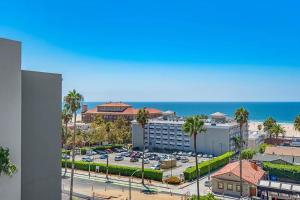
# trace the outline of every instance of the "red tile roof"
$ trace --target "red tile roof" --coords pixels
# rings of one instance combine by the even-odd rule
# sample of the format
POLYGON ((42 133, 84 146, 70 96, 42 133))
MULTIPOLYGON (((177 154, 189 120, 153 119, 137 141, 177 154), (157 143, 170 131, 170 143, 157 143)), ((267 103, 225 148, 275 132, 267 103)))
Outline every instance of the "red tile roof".
MULTIPOLYGON (((97 107, 89 110, 85 112, 88 114, 103 114, 120 115, 137 115, 138 111, 139 110, 131 107, 125 109, 124 111, 120 112, 105 112, 103 111, 99 112, 97 111, 97 107)), ((152 108, 146 108, 146 110, 148 110, 150 115, 153 114, 161 114, 162 112, 160 110, 152 108)))
POLYGON ((109 103, 105 103, 101 105, 98 106, 105 107, 133 107, 131 105, 123 103, 124 102, 107 102, 109 103))
MULTIPOLYGON (((262 168, 258 166, 254 163, 252 163, 246 160, 243 160, 242 163, 242 170, 243 168, 242 174, 242 178, 243 180, 252 184, 257 185, 262 178, 265 174, 265 172, 262 168)), ((212 175, 212 177, 216 177, 229 173, 233 174, 239 177, 240 177, 240 166, 239 161, 238 161, 228 164, 218 171, 212 175)))

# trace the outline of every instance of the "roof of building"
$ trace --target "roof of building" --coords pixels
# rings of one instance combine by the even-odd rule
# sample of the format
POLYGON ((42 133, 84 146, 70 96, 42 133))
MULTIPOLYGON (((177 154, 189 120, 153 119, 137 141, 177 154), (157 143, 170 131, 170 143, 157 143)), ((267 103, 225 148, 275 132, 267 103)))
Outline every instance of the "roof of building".
MULTIPOLYGON (((96 108, 91 109, 85 112, 88 114, 105 114, 110 115, 108 114, 115 115, 137 115, 139 109, 131 108, 133 107, 129 107, 124 110, 119 112, 100 111, 99 113, 96 108)), ((154 108, 146 108, 146 111, 147 109, 150 115, 153 114, 159 114, 163 113, 159 110, 154 108)))
POLYGON ((258 186, 262 188, 277 189, 279 193, 280 192, 291 192, 291 193, 295 192, 300 193, 300 185, 292 183, 285 182, 281 182, 265 180, 260 180, 258 186))
POLYGON ((105 103, 97 106, 106 107, 133 107, 131 105, 121 102, 109 102, 105 103))
POLYGON ((300 156, 300 148, 298 147, 279 146, 268 146, 265 151, 265 154, 282 155, 299 156, 300 156))
POLYGON ((226 117, 226 114, 220 112, 216 112, 209 115, 214 118, 221 118, 219 117, 223 118, 226 117))
POLYGON ((255 154, 252 159, 252 160, 256 161, 265 162, 271 162, 279 160, 281 160, 290 164, 299 165, 300 165, 300 157, 298 157, 287 155, 281 155, 265 154, 255 154))
MULTIPOLYGON (((242 170, 243 168, 242 178, 243 180, 255 185, 257 185, 262 178, 265 174, 265 172, 262 168, 258 166, 254 163, 252 163, 246 160, 243 160, 242 163, 242 170)), ((240 177, 240 166, 239 161, 235 161, 237 162, 230 163, 225 166, 221 169, 212 175, 212 177, 216 177, 229 173, 233 174, 239 177, 240 177)))

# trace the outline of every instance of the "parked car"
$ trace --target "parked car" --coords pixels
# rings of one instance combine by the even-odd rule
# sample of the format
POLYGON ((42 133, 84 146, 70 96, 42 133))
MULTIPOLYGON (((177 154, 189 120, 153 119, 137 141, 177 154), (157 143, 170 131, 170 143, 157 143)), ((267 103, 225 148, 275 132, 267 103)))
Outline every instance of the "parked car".
POLYGON ((124 160, 124 157, 122 156, 117 156, 113 159, 116 161, 120 161, 124 160))
POLYGON ((151 169, 158 170, 160 170, 161 166, 160 164, 156 164, 152 166, 151 165, 151 169))
POLYGON ((103 150, 96 150, 94 151, 101 155, 103 154, 107 154, 107 152, 103 150))
POLYGON ((210 155, 207 157, 212 158, 213 158, 213 155, 210 155))
POLYGON ((93 162, 94 160, 94 158, 90 156, 86 156, 82 158, 82 161, 87 162, 93 162))
POLYGON ((195 151, 194 153, 193 151, 192 156, 195 157, 196 155, 195 151))
POLYGON ((185 163, 189 162, 189 159, 186 157, 182 157, 181 160, 182 163, 185 163))
POLYGON ((144 162, 144 164, 150 164, 150 163, 149 159, 145 159, 144 162))
POLYGON ((201 157, 203 156, 203 155, 201 153, 196 156, 201 157))
POLYGON ((70 159, 70 156, 67 154, 62 154, 62 159, 66 159, 64 160, 69 159, 70 159))
POLYGON ((181 156, 176 156, 176 160, 181 160, 181 156))
POLYGON ((123 152, 119 154, 124 157, 129 157, 131 155, 127 152, 123 152))
POLYGON ((188 156, 191 157, 193 156, 193 152, 188 152, 188 156))
POLYGON ((181 150, 180 152, 177 153, 177 155, 181 156, 182 154, 181 150))
POLYGON ((99 158, 100 159, 107 159, 108 157, 108 155, 106 154, 101 154, 99 158))
POLYGON ((177 152, 173 152, 172 155, 177 155, 177 152))
POLYGON ((155 156, 151 156, 150 158, 149 156, 149 160, 156 160, 156 157, 155 156))
POLYGON ((86 155, 90 156, 93 155, 97 155, 97 152, 96 151, 92 151, 88 150, 86 153, 86 155))
POLYGON ((135 157, 131 157, 130 162, 138 162, 139 160, 139 159, 135 157))
POLYGON ((208 156, 209 155, 205 154, 204 153, 203 158, 207 158, 208 156))
POLYGON ((114 152, 110 149, 109 149, 104 150, 108 153, 112 153, 114 152))

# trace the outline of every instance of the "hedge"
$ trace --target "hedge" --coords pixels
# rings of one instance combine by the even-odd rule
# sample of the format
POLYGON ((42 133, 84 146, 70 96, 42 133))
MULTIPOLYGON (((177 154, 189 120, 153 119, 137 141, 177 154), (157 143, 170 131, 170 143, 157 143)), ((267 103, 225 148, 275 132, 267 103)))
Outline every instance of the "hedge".
MULTIPOLYGON (((104 150, 116 148, 121 148, 124 146, 122 145, 106 145, 104 146, 88 147, 84 147, 80 148, 81 155, 86 155, 86 152, 89 150, 104 150)), ((70 155, 71 150, 62 150, 62 154, 63 153, 67 152, 68 155, 70 155)))
MULTIPOLYGON (((106 164, 100 163, 95 163, 91 162, 91 163, 80 161, 75 161, 75 169, 87 171, 89 170, 89 164, 90 166, 90 170, 92 171, 96 171, 96 166, 99 166, 99 171, 103 173, 106 173, 106 164)), ((141 168, 133 167, 132 167, 113 165, 109 165, 109 174, 113 174, 125 176, 131 176, 133 172, 141 168)), ((162 181, 163 176, 163 172, 161 170, 145 169, 144 172, 144 178, 158 181, 162 181)), ((62 167, 65 167, 65 162, 67 162, 67 167, 71 169, 71 162, 70 160, 64 161, 66 160, 62 160, 62 167)), ((141 171, 137 171, 134 175, 136 177, 141 177, 141 171)))
POLYGON ((62 149, 62 154, 65 154, 70 155, 71 154, 71 150, 68 150, 62 149))
MULTIPOLYGON (((203 162, 199 164, 198 165, 200 173, 200 176, 202 176, 208 173, 210 167, 210 171, 213 171, 222 167, 229 163, 230 158, 236 154, 233 152, 228 152, 224 154, 213 159, 206 161, 203 162)), ((184 171, 184 174, 185 180, 190 181, 196 179, 197 176, 196 171, 196 166, 188 168, 184 171)))
POLYGON ((268 162, 264 162, 263 164, 263 168, 264 170, 269 172, 269 174, 275 176, 279 178, 284 178, 293 180, 298 181, 300 181, 300 166, 293 165, 279 164, 275 164, 268 162))

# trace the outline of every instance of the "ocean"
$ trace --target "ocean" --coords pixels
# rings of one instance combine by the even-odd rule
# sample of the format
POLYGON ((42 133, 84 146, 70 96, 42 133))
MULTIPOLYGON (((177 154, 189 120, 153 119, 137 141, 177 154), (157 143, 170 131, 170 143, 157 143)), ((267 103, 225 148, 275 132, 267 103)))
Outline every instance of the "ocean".
MULTIPOLYGON (((163 111, 171 110, 176 112, 180 116, 189 116, 199 114, 206 114, 208 115, 215 112, 222 112, 226 114, 232 118, 236 109, 243 107, 247 109, 250 112, 249 119, 253 121, 262 121, 271 116, 279 122, 286 123, 292 123, 296 116, 300 114, 300 102, 124 102, 131 105, 135 108, 150 107, 159 109, 163 111)), ((105 102, 85 102, 90 109, 95 107, 105 102)))

